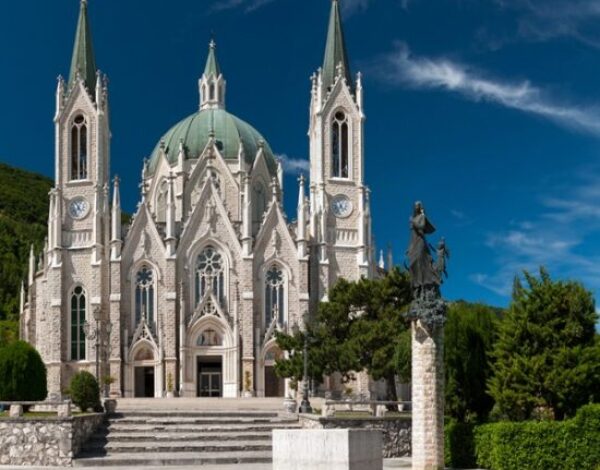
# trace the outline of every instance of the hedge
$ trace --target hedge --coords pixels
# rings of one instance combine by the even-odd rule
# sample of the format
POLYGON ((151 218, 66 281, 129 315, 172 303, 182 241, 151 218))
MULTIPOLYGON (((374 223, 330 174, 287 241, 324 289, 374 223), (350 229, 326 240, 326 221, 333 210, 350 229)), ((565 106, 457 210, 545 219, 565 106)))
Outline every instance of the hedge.
POLYGON ((583 406, 573 419, 564 421, 520 422, 502 422, 475 426, 467 424, 448 421, 446 428, 446 465, 456 468, 471 468, 475 466, 491 470, 600 470, 600 404, 583 406))

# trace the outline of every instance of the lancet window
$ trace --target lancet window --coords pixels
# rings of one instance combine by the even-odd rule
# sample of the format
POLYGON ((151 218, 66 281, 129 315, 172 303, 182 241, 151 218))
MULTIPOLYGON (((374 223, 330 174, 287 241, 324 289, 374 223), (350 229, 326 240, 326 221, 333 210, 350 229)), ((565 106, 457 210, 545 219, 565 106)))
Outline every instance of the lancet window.
POLYGON ((73 124, 71 128, 71 146, 70 150, 71 154, 71 180, 78 180, 87 179, 88 175, 88 171, 87 167, 88 161, 88 145, 87 124, 83 115, 77 115, 73 121, 73 124))
POLYGON ((196 261, 195 280, 195 302, 196 306, 200 303, 210 288, 221 305, 224 305, 225 295, 225 264, 223 256, 212 246, 207 246, 198 256, 196 261))
POLYGON ((281 268, 274 264, 266 273, 265 278, 265 324, 267 328, 276 317, 279 324, 283 326, 286 315, 285 307, 286 281, 285 276, 281 268))
POLYGON ((71 360, 77 361, 86 359, 86 341, 84 331, 84 326, 86 319, 86 298, 84 289, 80 286, 77 286, 73 291, 71 298, 71 360))
POLYGON ((334 117, 332 125, 332 141, 331 145, 332 153, 332 177, 349 178, 349 128, 347 116, 344 112, 338 111, 334 117))
POLYGON ((135 323, 137 326, 143 317, 149 325, 153 325, 155 321, 155 275, 153 269, 147 266, 142 266, 136 274, 135 295, 135 323))

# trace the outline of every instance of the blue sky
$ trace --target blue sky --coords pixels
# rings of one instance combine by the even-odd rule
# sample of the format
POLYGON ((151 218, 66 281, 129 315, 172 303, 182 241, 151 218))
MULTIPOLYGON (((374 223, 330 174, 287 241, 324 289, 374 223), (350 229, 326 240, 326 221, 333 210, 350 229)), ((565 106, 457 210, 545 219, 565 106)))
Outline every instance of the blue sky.
MULTIPOLYGON (((371 186, 375 237, 380 248, 392 244, 396 261, 401 263, 408 239, 408 217, 414 200, 423 200, 429 215, 451 248, 450 277, 443 290, 446 297, 507 305, 514 274, 545 264, 553 276, 579 279, 599 296, 600 288, 600 0, 343 0, 346 38, 353 72, 362 71, 365 85, 367 183, 371 186)), ((256 126, 287 163, 286 208, 293 218, 297 199, 296 172, 308 155, 307 136, 310 75, 322 62, 329 8, 329 0, 88 0, 98 66, 109 75, 113 133, 112 172, 121 175, 125 209, 134 211, 142 162, 169 126, 198 109, 197 79, 203 68, 211 32, 216 36, 220 63, 228 82, 227 109, 256 126)), ((78 0, 30 0, 26 2, 3 2, 0 8, 0 160, 51 176, 53 171, 53 117, 56 76, 68 73, 78 10, 78 0)))

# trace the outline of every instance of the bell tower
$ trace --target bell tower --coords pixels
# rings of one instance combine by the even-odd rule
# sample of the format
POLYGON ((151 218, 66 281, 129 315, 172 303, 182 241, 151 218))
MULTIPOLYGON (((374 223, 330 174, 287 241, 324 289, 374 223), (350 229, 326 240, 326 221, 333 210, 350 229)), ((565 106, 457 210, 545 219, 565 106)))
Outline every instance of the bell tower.
POLYGON ((360 72, 355 79, 351 75, 340 12, 340 0, 332 0, 326 47, 323 65, 312 77, 309 135, 310 147, 310 229, 314 259, 318 259, 318 266, 312 274, 313 282, 319 282, 318 288, 321 298, 326 298, 326 293, 339 277, 354 279, 372 276, 372 248, 369 191, 364 184, 364 159, 363 132, 365 117, 363 110, 363 92, 360 72))
POLYGON ((87 0, 81 0, 73 53, 68 81, 59 76, 56 94, 55 135, 55 184, 50 193, 50 208, 48 229, 47 278, 49 298, 49 317, 40 333, 47 336, 37 344, 48 344, 43 355, 48 368, 49 391, 58 394, 69 379, 68 375, 80 367, 95 361, 96 352, 90 339, 85 337, 83 326, 86 321, 94 325, 94 315, 108 315, 108 257, 110 253, 110 212, 109 207, 110 139, 107 79, 96 67, 89 21, 87 0), (72 367, 64 368, 70 362, 72 367))

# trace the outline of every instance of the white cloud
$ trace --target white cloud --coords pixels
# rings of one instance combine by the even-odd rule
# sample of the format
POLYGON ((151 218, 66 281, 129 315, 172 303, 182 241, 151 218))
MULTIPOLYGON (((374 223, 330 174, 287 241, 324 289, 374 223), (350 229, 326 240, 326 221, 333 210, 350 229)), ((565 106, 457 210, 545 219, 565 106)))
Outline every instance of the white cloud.
POLYGON ((557 37, 569 37, 595 48, 600 48, 600 31, 597 26, 600 15, 600 0, 496 0, 495 2, 501 9, 512 11, 516 15, 517 29, 517 36, 524 39, 536 41, 545 41, 557 37))
POLYGON ((488 77, 472 68, 443 58, 435 59, 414 57, 404 43, 397 43, 396 50, 382 57, 375 65, 376 73, 381 79, 391 84, 409 86, 417 88, 445 90, 459 94, 474 101, 485 101, 536 115, 554 122, 562 126, 584 131, 600 137, 600 109, 595 107, 561 104, 552 99, 542 90, 534 86, 528 81, 510 82, 488 77))
POLYGON ((523 222, 514 222, 515 229, 488 234, 485 242, 494 254, 494 262, 498 270, 488 273, 475 273, 470 276, 471 281, 484 287, 502 296, 510 296, 514 276, 525 270, 536 272, 541 265, 547 267, 553 276, 581 280, 587 287, 600 293, 600 252, 586 253, 587 241, 600 236, 600 191, 598 187, 600 177, 588 176, 579 176, 576 182, 571 181, 571 190, 556 186, 551 192, 564 195, 560 197, 541 198, 542 210, 539 217, 523 222))
POLYGON ((308 160, 304 159, 291 158, 285 154, 281 154, 276 157, 281 160, 284 172, 289 174, 306 173, 310 172, 310 163, 308 160))
POLYGON ((349 16, 359 11, 363 11, 367 9, 371 0, 345 0, 341 2, 342 11, 345 16, 349 16))
POLYGON ((220 0, 212 4, 211 11, 221 11, 228 10, 236 8, 243 8, 244 12, 249 13, 254 11, 276 0, 220 0))

